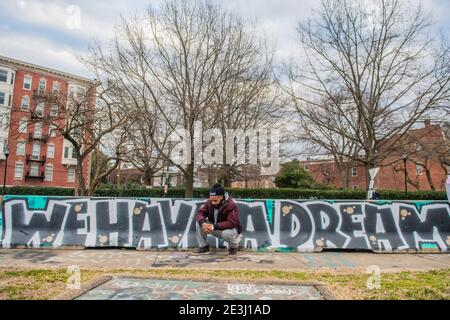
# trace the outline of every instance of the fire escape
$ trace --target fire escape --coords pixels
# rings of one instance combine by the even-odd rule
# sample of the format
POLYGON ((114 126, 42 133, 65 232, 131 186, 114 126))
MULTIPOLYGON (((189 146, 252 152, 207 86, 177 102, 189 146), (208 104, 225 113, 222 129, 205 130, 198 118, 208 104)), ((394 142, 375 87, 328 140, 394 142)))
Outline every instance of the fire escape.
MULTIPOLYGON (((34 149, 34 142, 40 142, 39 155, 35 155, 33 151, 32 154, 26 154, 26 162, 27 168, 25 178, 26 181, 33 180, 37 180, 43 182, 45 179, 45 170, 46 156, 41 154, 43 148, 41 147, 48 142, 49 136, 47 135, 43 135, 41 132, 37 135, 35 130, 34 132, 28 134, 28 143, 32 143, 34 149)), ((43 90, 38 89, 33 92, 33 100, 36 101, 35 106, 35 111, 31 113, 31 119, 37 123, 38 123, 38 120, 43 118, 45 113, 45 106, 48 102, 52 103, 54 94, 48 93, 43 90), (37 111, 37 105, 43 101, 44 107, 39 114, 37 111)), ((42 132, 42 126, 40 130, 42 132)))

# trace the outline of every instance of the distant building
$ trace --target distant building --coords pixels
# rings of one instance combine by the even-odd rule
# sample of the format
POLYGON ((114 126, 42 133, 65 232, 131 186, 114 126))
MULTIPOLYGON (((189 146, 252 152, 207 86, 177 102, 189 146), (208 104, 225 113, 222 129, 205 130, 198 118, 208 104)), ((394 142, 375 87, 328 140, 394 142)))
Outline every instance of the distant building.
MULTIPOLYGON (((94 84, 92 80, 44 67, 6 57, 0 55, 0 160, 0 177, 3 184, 5 160, 4 147, 8 147, 9 151, 6 181, 6 186, 29 186, 68 187, 72 188, 76 186, 76 158, 71 143, 51 132, 51 127, 33 119, 33 124, 30 124, 31 117, 53 117, 58 115, 58 105, 39 99, 39 95, 45 94, 66 96, 80 94, 94 84)), ((89 176, 90 158, 84 164, 84 177, 89 183, 89 176)))
MULTIPOLYGON (((129 164, 123 164, 120 169, 113 170, 108 177, 108 183, 116 185, 123 185, 129 183, 139 184, 143 186, 145 185, 143 177, 143 172, 137 168, 133 167, 129 164)), ((167 174, 167 167, 155 173, 153 177, 151 186, 146 186, 155 188, 164 186, 167 176, 169 180, 169 185, 172 187, 180 187, 182 184, 182 174, 172 166, 169 166, 169 174, 167 174)))
MULTIPOLYGON (((108 182, 112 184, 117 184, 119 180, 121 185, 131 182, 144 185, 143 174, 139 169, 126 165, 123 167, 113 171, 108 178, 108 182)), ((209 188, 215 183, 220 180, 217 168, 210 168, 207 166, 200 166, 195 168, 194 179, 194 188, 209 188)), ((169 166, 169 174, 167 174, 167 168, 156 173, 153 178, 153 182, 151 187, 160 187, 164 185, 168 175, 169 180, 169 185, 172 187, 182 187, 184 183, 184 178, 181 172, 174 166, 169 166)), ((255 175, 246 179, 234 181, 230 184, 232 188, 271 188, 275 187, 273 182, 274 176, 269 176, 255 175)))
MULTIPOLYGON (((407 145, 407 148, 399 148, 397 153, 393 153, 376 166, 380 168, 375 180, 375 187, 380 190, 397 190, 401 191, 405 190, 405 184, 404 163, 403 158, 405 153, 406 157, 407 187, 409 191, 420 190, 431 190, 433 185, 435 190, 445 190, 446 169, 439 156, 448 151, 444 146, 448 146, 448 142, 444 132, 444 128, 439 125, 433 125, 429 120, 425 120, 423 128, 412 129, 407 133, 407 138, 414 142, 407 145)), ((337 165, 333 159, 324 159, 322 160, 310 160, 300 161, 304 168, 310 172, 316 182, 322 183, 337 188, 344 188, 344 178, 337 165)), ((347 164, 347 176, 349 189, 362 190, 366 190, 367 180, 364 167, 361 163, 343 162, 347 164)))

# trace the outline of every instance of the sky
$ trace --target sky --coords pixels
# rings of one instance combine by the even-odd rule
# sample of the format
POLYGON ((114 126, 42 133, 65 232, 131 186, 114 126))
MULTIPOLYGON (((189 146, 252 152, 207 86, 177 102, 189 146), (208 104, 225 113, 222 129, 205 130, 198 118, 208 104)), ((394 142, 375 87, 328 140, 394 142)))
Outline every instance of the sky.
MULTIPOLYGON (((121 15, 126 16, 144 11, 149 5, 157 5, 160 0, 8 0, 0 0, 0 55, 6 56, 51 68, 54 68, 82 76, 90 77, 89 73, 79 61, 79 57, 86 55, 89 45, 95 39, 105 42, 111 39, 114 33, 114 28, 120 20, 121 15)), ((239 14, 246 19, 256 21, 259 29, 276 45, 278 57, 282 59, 289 58, 295 51, 297 47, 295 28, 299 21, 307 19, 319 4, 319 0, 213 0, 221 3, 227 8, 239 14)), ((432 13, 436 21, 435 30, 447 32, 450 28, 450 0, 422 0, 424 7, 432 13)), ((380 0, 363 0, 370 2, 376 2, 380 0)))

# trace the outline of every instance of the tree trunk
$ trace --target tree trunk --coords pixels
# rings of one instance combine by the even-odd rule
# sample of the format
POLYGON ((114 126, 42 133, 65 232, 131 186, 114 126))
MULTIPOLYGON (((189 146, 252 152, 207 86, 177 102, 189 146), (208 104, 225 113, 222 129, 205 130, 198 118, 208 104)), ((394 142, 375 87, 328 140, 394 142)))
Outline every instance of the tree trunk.
POLYGON ((370 164, 369 163, 365 163, 364 167, 365 169, 366 186, 366 191, 370 190, 369 189, 370 179, 370 175, 369 171, 371 168, 370 164))
POLYGON ((192 163, 187 165, 186 172, 184 176, 185 178, 185 197, 186 199, 193 198, 193 193, 194 173, 194 164, 192 163))
MULTIPOLYGON (((231 164, 227 163, 227 152, 229 151, 227 148, 227 143, 226 134, 222 133, 223 151, 223 158, 221 172, 222 170, 223 187, 227 188, 231 187, 231 164)), ((224 128, 222 132, 226 132, 224 130, 224 128)))
POLYGON ((428 167, 426 167, 425 170, 426 175, 427 179, 428 182, 431 189, 431 190, 435 191, 436 189, 432 180, 431 173, 428 167))
POLYGON ((83 172, 83 166, 82 161, 78 160, 77 161, 77 167, 76 171, 77 179, 77 187, 75 193, 76 196, 85 196, 87 195, 86 184, 85 177, 84 179, 83 172))
POLYGON ((209 165, 207 170, 207 174, 208 186, 213 186, 216 181, 217 175, 212 165, 209 165))
POLYGON ((227 188, 231 187, 231 165, 227 164, 224 164, 222 167, 222 175, 224 187, 227 188))
POLYGON ((147 186, 153 186, 153 175, 154 173, 151 167, 146 167, 144 170, 143 176, 144 184, 147 186))

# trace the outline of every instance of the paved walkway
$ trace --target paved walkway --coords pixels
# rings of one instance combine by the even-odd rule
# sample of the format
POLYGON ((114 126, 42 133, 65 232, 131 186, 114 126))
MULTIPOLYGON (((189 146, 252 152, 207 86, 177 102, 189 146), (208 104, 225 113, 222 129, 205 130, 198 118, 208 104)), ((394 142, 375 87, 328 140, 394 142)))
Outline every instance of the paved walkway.
POLYGON ((0 249, 0 268, 16 267, 35 268, 58 268, 76 265, 82 268, 93 268, 120 269, 124 268, 147 269, 167 267, 205 269, 275 270, 292 271, 324 270, 353 271, 359 270, 364 271, 371 265, 377 265, 383 272, 406 271, 424 271, 436 269, 450 269, 450 254, 388 254, 345 252, 299 253, 273 253, 251 252, 239 252, 237 256, 229 256, 224 252, 211 252, 207 254, 195 254, 184 251, 143 251, 112 249, 66 250, 30 249, 0 249))

